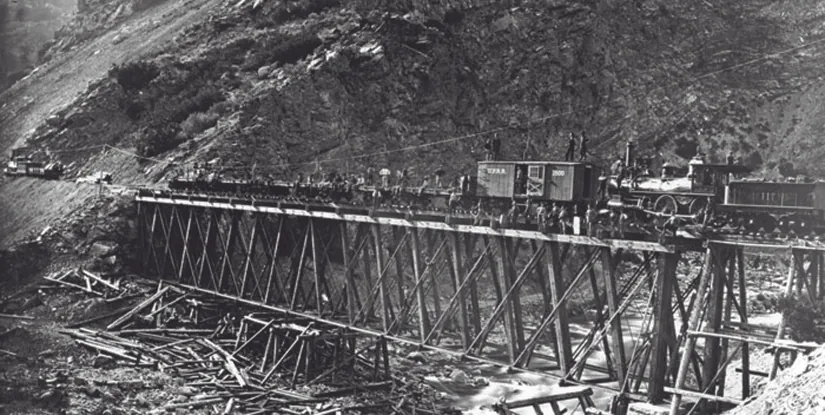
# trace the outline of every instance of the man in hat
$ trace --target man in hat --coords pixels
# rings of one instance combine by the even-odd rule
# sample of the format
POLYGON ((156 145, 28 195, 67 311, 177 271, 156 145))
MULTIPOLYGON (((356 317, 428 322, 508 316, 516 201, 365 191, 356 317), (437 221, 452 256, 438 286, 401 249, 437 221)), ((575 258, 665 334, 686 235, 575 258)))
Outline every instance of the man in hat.
POLYGON ((569 136, 567 151, 565 155, 565 161, 574 161, 575 157, 576 140, 572 132, 571 132, 569 136))

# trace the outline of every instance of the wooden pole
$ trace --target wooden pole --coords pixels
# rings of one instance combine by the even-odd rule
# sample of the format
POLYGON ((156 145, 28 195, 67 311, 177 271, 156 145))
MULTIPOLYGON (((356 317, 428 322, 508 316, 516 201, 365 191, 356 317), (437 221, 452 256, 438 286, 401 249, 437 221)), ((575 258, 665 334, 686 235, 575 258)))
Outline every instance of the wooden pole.
MULTIPOLYGON (((793 291, 797 268, 796 263, 798 259, 796 251, 792 250, 784 294, 786 298, 790 298, 793 291)), ((786 311, 782 313, 780 322, 777 330, 777 334, 774 342, 777 343, 784 338, 785 329, 788 312, 786 311)), ((769 374, 769 380, 773 380, 776 376, 778 371, 781 350, 776 348, 771 368, 769 374)))
POLYGON ((655 303, 653 313, 653 331, 651 365, 648 393, 649 402, 656 404, 663 402, 668 362, 668 344, 675 339, 672 310, 672 299, 673 287, 676 282, 676 268, 678 264, 678 254, 660 253, 657 277, 655 283, 655 303))
MULTIPOLYGON (((714 248, 708 246, 705 256, 705 265, 697 289, 695 305, 691 311, 690 320, 688 324, 689 329, 694 329, 698 328, 703 307, 704 299, 711 277, 711 267, 713 262, 714 248)), ((691 354, 696 344, 696 336, 687 336, 680 360, 679 370, 675 384, 675 389, 679 390, 683 389, 686 380, 691 359, 691 354)), ((672 397, 670 409, 670 415, 678 415, 681 402, 682 396, 675 393, 672 397)))
MULTIPOLYGON (((744 267, 745 267, 743 248, 737 248, 736 254, 738 269, 738 287, 740 308, 740 319, 743 324, 748 324, 747 299, 747 293, 744 267)), ((744 400, 750 396, 750 371, 749 346, 749 342, 742 342, 741 346, 742 386, 742 399, 744 400)))

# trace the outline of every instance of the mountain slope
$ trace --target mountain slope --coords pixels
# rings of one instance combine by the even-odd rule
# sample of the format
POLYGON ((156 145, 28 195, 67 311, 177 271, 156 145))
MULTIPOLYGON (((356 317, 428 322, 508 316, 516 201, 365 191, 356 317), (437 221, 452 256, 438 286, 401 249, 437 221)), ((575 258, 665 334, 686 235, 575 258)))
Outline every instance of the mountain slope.
MULTIPOLYGON (((188 29, 173 42, 127 38, 157 54, 147 70, 158 72, 144 84, 128 89, 107 80, 93 84, 84 99, 85 106, 61 113, 62 123, 39 129, 33 142, 62 149, 106 143, 154 156, 176 147, 178 157, 204 159, 222 158, 225 165, 276 175, 292 174, 296 164, 319 160, 360 158, 330 163, 329 169, 354 170, 368 164, 409 165, 421 171, 443 166, 455 173, 471 170, 488 132, 496 131, 505 143, 505 155, 510 158, 560 157, 566 134, 585 130, 597 155, 610 158, 629 138, 640 142, 643 150, 678 158, 690 157, 699 148, 718 161, 731 150, 751 164, 773 170, 792 159, 795 146, 801 155, 819 130, 819 70, 822 12, 816 2, 721 1, 671 5, 665 2, 637 1, 630 8, 625 2, 523 1, 514 7, 490 1, 401 2, 309 0, 300 1, 265 1, 255 9, 252 2, 212 2, 209 18, 188 29), (421 146, 412 151, 397 151, 409 146, 421 146), (471 135, 436 145, 430 143, 471 135), (359 156, 387 151, 373 158, 359 156)), ((34 111, 3 130, 23 135, 48 114, 34 111)), ((820 166, 803 160, 798 166, 817 174, 820 166)), ((86 152, 67 154, 67 159, 88 157, 86 152)), ((111 32, 94 42, 111 42, 111 32)), ((117 50, 132 51, 132 45, 119 44, 117 50)), ((816 151, 807 152, 810 161, 818 159, 816 151)), ((102 79, 99 71, 85 79, 102 79)), ((73 83, 77 93, 84 84, 73 83)))
POLYGON ((821 78, 823 6, 813 1, 753 1, 713 0, 675 4, 662 1, 540 1, 498 2, 486 0, 394 1, 343 0, 255 1, 186 0, 100 2, 87 0, 81 12, 59 35, 40 69, 0 96, 0 149, 6 151, 25 142, 49 151, 77 173, 101 169, 114 172, 117 182, 144 183, 158 180, 188 162, 218 160, 229 172, 286 177, 318 168, 356 173, 372 167, 409 168, 419 177, 441 167, 451 175, 471 173, 487 138, 497 134, 503 141, 505 158, 560 158, 568 133, 587 132, 595 158, 606 162, 620 152, 627 140, 638 141, 641 153, 683 162, 699 149, 718 162, 729 150, 766 174, 820 173, 823 83, 821 78))

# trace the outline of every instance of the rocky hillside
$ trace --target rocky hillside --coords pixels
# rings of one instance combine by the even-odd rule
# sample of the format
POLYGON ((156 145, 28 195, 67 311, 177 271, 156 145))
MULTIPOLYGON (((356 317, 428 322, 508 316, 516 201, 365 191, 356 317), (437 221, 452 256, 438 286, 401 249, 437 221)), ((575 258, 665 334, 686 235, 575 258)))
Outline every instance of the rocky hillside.
MULTIPOLYGON (((503 138, 507 158, 559 157, 567 132, 586 131, 598 156, 611 157, 628 138, 638 141, 646 151, 677 159, 693 156, 697 147, 719 161, 728 150, 768 172, 819 174, 817 138, 822 126, 819 105, 822 7, 815 2, 781 1, 738 2, 729 0, 671 5, 667 2, 573 1, 405 1, 328 0, 250 1, 217 3, 208 17, 188 28, 152 55, 110 72, 110 76, 92 84, 78 105, 65 107, 50 124, 42 124, 31 140, 39 145, 62 149, 109 144, 155 158, 173 150, 176 159, 222 159, 223 164, 278 175, 292 173, 300 163, 331 160, 329 169, 352 170, 371 164, 409 165, 421 171, 441 165, 454 172, 466 172, 481 155, 480 144, 493 132, 503 138)), ((98 12, 92 7, 62 35, 81 40, 98 12)), ((2 131, 6 143, 27 132, 13 128, 2 131)), ((68 160, 86 158, 88 152, 65 153, 68 160)), ((100 13, 124 8, 116 2, 100 13)))
MULTIPOLYGON (((56 152, 89 147, 93 149, 58 153, 67 162, 88 160, 104 143, 148 157, 189 161, 220 159, 226 168, 255 169, 257 174, 287 175, 322 164, 328 169, 355 171, 367 165, 405 166, 422 173, 440 166, 453 173, 470 171, 486 138, 498 133, 508 159, 560 157, 567 133, 585 131, 598 158, 613 157, 629 138, 640 143, 643 151, 682 162, 699 149, 718 161, 729 151, 768 174, 821 174, 819 138, 822 129, 821 76, 823 6, 814 1, 720 0, 675 4, 659 1, 538 1, 496 2, 487 0, 395 1, 361 0, 211 1, 205 14, 194 16, 184 13, 206 2, 190 0, 95 2, 88 0, 79 5, 82 11, 49 50, 56 57, 68 45, 98 44, 88 53, 120 66, 87 74, 87 90, 58 64, 41 75, 78 92, 77 96, 45 105, 21 102, 38 84, 38 79, 28 80, 3 96, 12 104, 0 112, 3 149, 25 140, 56 152), (182 15, 190 19, 185 30, 148 42, 144 38, 179 22, 182 15), (124 53, 141 39, 144 53, 124 53)), ((146 164, 129 172, 145 171, 146 164)))
POLYGON ((0 0, 0 92, 4 89, 23 76, 38 63, 45 44, 51 40, 57 28, 69 21, 75 9, 77 0, 0 0))

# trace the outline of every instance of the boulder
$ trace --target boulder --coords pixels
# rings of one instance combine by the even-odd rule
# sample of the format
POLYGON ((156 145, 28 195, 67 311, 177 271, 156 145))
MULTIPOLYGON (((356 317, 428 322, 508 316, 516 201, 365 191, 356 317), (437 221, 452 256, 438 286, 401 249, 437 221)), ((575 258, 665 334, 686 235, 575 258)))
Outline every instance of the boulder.
POLYGON ((89 249, 89 253, 91 256, 98 257, 102 258, 110 255, 117 247, 117 245, 113 243, 106 243, 97 241, 92 244, 89 249))
POLYGON ((258 69, 257 74, 259 79, 264 79, 268 78, 271 72, 271 67, 268 65, 264 66, 263 66, 258 69))
POLYGON ((118 257, 115 255, 110 255, 103 258, 103 263, 111 266, 115 266, 118 262, 118 257))
POLYGON ((410 353, 405 357, 409 360, 419 363, 427 363, 427 360, 428 361, 426 357, 422 352, 418 351, 415 351, 410 353))
POLYGON ((92 364, 94 368, 100 368, 109 367, 114 365, 115 361, 112 357, 104 355, 99 355, 94 358, 92 364))
POLYGON ((454 369, 451 373, 449 377, 450 377, 450 379, 459 384, 470 384, 471 382, 470 378, 469 378, 465 372, 459 369, 454 369))

